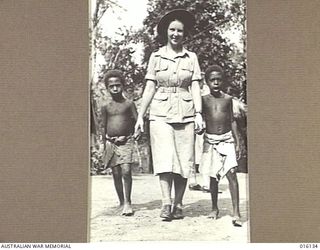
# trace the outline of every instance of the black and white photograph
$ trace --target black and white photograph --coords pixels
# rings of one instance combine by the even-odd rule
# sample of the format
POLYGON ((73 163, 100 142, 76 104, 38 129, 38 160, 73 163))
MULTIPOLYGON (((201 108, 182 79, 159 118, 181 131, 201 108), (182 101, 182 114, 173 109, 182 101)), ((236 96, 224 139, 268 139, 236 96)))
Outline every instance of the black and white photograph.
POLYGON ((89 230, 91 242, 126 241, 185 241, 250 242, 249 189, 248 182, 247 107, 246 0, 90 0, 89 28, 90 36, 90 191, 90 209, 89 230))

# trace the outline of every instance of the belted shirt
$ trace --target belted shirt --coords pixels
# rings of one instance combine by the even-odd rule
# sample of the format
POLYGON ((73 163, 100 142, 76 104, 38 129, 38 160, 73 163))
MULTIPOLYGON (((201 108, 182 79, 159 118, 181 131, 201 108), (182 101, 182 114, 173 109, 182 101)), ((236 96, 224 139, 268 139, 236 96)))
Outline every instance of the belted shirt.
POLYGON ((153 52, 150 57, 146 76, 146 80, 152 80, 156 82, 156 92, 151 103, 150 110, 150 120, 162 120, 168 123, 184 123, 193 121, 195 113, 193 100, 191 92, 191 85, 192 81, 201 81, 201 71, 196 54, 183 48, 181 52, 173 56, 168 53, 166 46, 164 46, 157 51, 153 52))

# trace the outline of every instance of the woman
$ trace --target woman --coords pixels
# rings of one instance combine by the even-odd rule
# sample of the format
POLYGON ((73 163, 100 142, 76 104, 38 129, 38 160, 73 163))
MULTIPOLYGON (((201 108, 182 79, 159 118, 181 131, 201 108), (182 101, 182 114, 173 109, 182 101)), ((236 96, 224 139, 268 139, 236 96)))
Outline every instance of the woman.
POLYGON ((183 219, 182 206, 182 201, 188 178, 194 165, 194 132, 202 130, 201 101, 199 82, 201 79, 201 73, 197 57, 195 54, 185 49, 182 43, 188 32, 193 27, 195 20, 192 14, 188 11, 179 9, 180 10, 174 10, 162 17, 157 27, 158 35, 165 41, 165 45, 151 54, 149 61, 146 78, 146 86, 144 91, 140 110, 135 128, 137 133, 140 128, 143 133, 143 117, 150 104, 150 134, 153 159, 154 173, 159 176, 163 204, 160 216, 163 220, 179 219, 183 219), (175 192, 173 204, 171 200, 171 190, 174 182, 175 192))

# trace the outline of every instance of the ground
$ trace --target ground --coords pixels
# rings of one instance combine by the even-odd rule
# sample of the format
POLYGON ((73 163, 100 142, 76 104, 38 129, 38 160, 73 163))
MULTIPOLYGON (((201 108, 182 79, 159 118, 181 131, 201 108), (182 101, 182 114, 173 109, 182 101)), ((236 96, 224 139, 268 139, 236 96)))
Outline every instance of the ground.
MULTIPOLYGON (((91 242, 122 241, 155 241, 180 240, 207 241, 248 242, 249 238, 248 208, 247 191, 247 174, 239 173, 238 175, 240 194, 240 210, 242 217, 243 227, 234 227, 231 222, 231 214, 232 208, 227 179, 223 179, 219 185, 219 200, 220 216, 218 220, 212 220, 207 218, 211 205, 210 198, 210 194, 199 191, 192 191, 187 189, 184 198, 184 219, 167 222, 161 221, 159 216, 161 204, 160 195, 160 189, 157 177, 149 174, 133 175, 133 183, 132 200, 135 213, 133 217, 124 217, 119 214, 120 212, 117 208, 118 201, 114 188, 111 175, 97 176, 91 176, 91 183, 92 190, 91 199, 91 242)), ((197 176, 198 180, 201 185, 201 177, 197 176)))

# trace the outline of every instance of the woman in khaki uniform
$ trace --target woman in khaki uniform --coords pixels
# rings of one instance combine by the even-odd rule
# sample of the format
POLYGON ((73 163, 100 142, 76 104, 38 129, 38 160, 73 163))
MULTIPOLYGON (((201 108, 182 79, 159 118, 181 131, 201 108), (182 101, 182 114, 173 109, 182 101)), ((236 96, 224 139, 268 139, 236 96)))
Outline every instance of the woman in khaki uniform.
POLYGON ((201 72, 196 54, 185 49, 182 44, 188 32, 194 26, 195 20, 192 14, 188 11, 179 9, 170 12, 161 19, 157 27, 158 35, 165 41, 165 45, 158 50, 153 52, 150 57, 146 77, 147 82, 143 95, 142 102, 136 125, 136 133, 140 128, 143 132, 143 116, 150 105, 150 130, 151 144, 153 159, 154 173, 159 176, 163 204, 160 217, 166 220, 177 219, 183 219, 182 206, 182 201, 188 178, 194 165, 194 151, 195 131, 202 131, 201 100, 199 82, 201 79, 201 72), (173 203, 171 199, 171 190, 174 182, 175 192, 173 203))

